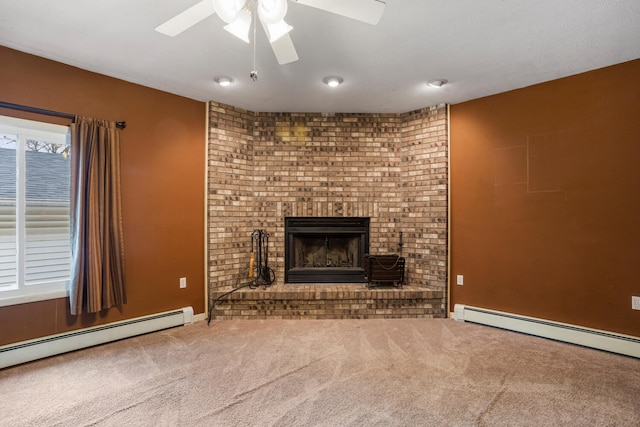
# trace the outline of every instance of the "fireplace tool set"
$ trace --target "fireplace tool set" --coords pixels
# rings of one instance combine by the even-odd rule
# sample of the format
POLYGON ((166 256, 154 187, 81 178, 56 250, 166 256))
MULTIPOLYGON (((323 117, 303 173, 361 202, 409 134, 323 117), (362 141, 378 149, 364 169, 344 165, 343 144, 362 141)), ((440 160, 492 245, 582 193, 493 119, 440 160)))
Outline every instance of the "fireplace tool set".
POLYGON ((268 287, 275 281, 275 273, 268 265, 268 251, 269 233, 264 230, 257 229, 252 232, 251 237, 252 247, 251 251, 248 276, 252 281, 249 286, 253 285, 255 287, 261 286, 268 287))
POLYGON ((251 234, 251 251, 249 263, 249 272, 248 274, 249 282, 221 295, 214 300, 209 308, 208 325, 211 321, 213 312, 215 305, 218 301, 234 292, 247 287, 254 289, 263 286, 266 290, 275 280, 275 273, 273 269, 268 266, 268 255, 269 233, 261 229, 256 229, 251 234))

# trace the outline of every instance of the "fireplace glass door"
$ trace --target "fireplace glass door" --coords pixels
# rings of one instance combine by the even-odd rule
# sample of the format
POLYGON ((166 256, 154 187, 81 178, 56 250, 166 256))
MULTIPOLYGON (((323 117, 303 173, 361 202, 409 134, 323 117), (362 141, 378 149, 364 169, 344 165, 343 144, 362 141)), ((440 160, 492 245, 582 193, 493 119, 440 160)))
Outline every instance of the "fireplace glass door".
POLYGON ((354 235, 341 236, 329 235, 320 236, 312 235, 300 235, 293 238, 293 247, 294 255, 292 268, 353 268, 362 267, 361 262, 362 255, 360 252, 360 235, 354 235))
POLYGON ((287 283, 358 283, 364 281, 363 257, 368 252, 369 240, 369 218, 327 218, 297 217, 285 219, 285 266, 286 270, 285 279, 287 283))

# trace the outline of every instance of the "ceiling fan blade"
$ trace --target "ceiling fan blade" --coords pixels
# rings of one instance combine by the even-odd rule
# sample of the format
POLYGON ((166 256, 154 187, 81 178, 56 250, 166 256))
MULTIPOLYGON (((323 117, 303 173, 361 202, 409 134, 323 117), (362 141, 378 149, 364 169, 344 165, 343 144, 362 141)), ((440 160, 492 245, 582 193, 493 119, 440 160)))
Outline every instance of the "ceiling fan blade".
POLYGON ((384 11, 386 5, 385 1, 379 0, 291 0, 301 4, 312 7, 343 16, 360 21, 374 25, 378 23, 384 11))
POLYGON ((156 31, 171 37, 175 36, 188 29, 204 19, 214 14, 215 12, 212 0, 201 0, 201 1, 187 9, 155 28, 156 31))
POLYGON ((272 49, 277 59, 278 63, 282 65, 297 61, 299 58, 296 50, 291 38, 288 33, 273 42, 271 44, 272 49))

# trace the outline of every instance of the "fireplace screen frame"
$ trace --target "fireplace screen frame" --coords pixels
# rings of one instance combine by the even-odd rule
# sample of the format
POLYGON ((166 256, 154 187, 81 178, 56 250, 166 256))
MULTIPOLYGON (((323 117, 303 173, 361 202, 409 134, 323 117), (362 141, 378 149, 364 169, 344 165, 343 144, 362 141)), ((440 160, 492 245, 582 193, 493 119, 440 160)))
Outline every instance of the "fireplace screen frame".
POLYGON ((285 283, 364 283, 364 257, 369 251, 369 234, 370 218, 366 217, 285 217, 285 283), (342 237, 357 236, 359 240, 358 245, 358 258, 356 267, 323 267, 305 268, 295 267, 295 257, 294 244, 296 238, 305 237, 317 237, 325 236, 342 237))

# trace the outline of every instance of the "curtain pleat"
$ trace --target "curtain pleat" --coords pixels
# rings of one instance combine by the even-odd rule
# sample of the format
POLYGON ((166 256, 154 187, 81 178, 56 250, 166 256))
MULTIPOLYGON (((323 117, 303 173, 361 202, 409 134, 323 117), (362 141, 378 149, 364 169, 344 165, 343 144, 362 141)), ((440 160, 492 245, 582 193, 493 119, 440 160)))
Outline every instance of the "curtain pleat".
POLYGON ((92 313, 126 303, 124 260, 124 245, 121 208, 120 157, 119 133, 115 122, 78 117, 71 127, 71 231, 72 273, 70 283, 70 306, 71 314, 92 313))

